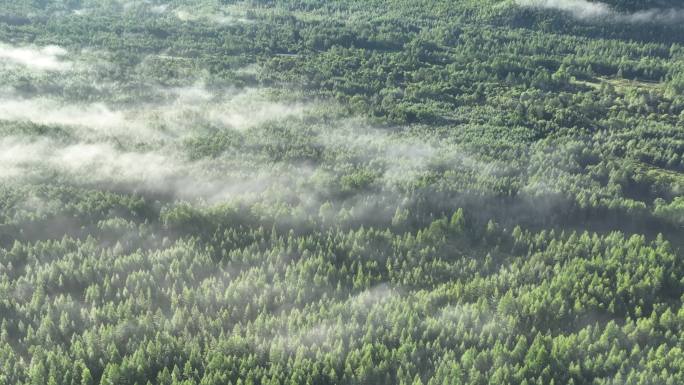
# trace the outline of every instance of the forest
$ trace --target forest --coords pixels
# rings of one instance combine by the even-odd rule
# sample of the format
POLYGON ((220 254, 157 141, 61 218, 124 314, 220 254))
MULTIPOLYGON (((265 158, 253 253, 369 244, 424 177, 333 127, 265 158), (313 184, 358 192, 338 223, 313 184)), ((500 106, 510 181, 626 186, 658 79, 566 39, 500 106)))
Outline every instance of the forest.
POLYGON ((684 4, 675 0, 0 0, 0 385, 320 385, 331 384, 466 385, 672 385, 684 383, 684 4))

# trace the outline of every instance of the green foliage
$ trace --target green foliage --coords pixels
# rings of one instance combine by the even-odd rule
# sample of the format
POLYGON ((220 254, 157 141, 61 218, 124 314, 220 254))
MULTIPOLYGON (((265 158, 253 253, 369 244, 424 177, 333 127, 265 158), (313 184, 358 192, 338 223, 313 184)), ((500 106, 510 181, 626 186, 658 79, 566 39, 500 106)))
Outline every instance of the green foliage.
MULTIPOLYGON (((684 132, 683 27, 675 23, 581 21, 564 12, 519 6, 512 1, 372 0, 240 1, 186 0, 133 2, 93 0, 0 1, 0 298, 0 384, 166 384, 170 385, 381 384, 429 385, 502 384, 684 384, 684 237, 684 132)), ((677 1, 605 1, 620 13, 678 6, 677 1)))

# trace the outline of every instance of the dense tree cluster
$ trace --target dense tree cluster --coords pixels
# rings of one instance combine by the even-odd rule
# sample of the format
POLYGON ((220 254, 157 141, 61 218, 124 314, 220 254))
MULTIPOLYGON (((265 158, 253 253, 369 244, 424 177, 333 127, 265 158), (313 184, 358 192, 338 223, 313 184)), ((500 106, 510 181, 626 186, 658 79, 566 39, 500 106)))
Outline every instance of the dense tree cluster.
MULTIPOLYGON (((525 7, 514 1, 355 0, 215 1, 0 0, 0 259, 0 385, 401 384, 405 385, 488 384, 676 384, 684 382, 684 85, 684 27, 673 23, 601 23, 574 18, 565 11, 525 7)), ((606 1, 621 13, 675 7, 676 1, 606 1)))

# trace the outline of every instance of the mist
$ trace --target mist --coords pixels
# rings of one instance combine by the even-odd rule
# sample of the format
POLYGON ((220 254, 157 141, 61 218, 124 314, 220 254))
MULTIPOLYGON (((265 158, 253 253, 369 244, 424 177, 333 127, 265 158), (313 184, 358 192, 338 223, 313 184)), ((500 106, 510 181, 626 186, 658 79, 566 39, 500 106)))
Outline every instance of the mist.
POLYGON ((309 107, 302 103, 289 103, 273 101, 259 89, 227 90, 220 94, 211 92, 202 85, 174 88, 159 88, 150 92, 157 96, 158 102, 141 101, 133 105, 119 105, 113 102, 101 101, 86 103, 73 102, 53 97, 34 96, 22 97, 13 92, 0 92, 0 120, 27 121, 39 124, 69 126, 87 131, 92 131, 132 138, 147 139, 186 136, 202 126, 215 126, 242 130, 262 124, 269 121, 291 117, 302 117, 309 107))
POLYGON ((595 21, 606 21, 622 23, 645 23, 672 24, 684 21, 684 9, 676 9, 654 8, 631 13, 621 12, 615 9, 608 4, 601 2, 592 2, 585 0, 515 0, 516 4, 523 7, 546 10, 555 10, 565 12, 570 14, 575 18, 582 20, 595 21))
POLYGON ((253 198, 278 185, 281 192, 287 190, 288 182, 306 175, 307 169, 255 167, 248 168, 233 165, 229 162, 219 159, 195 161, 186 160, 163 149, 144 152, 118 149, 115 145, 104 143, 90 143, 64 144, 46 139, 32 141, 15 137, 5 137, 0 142, 0 161, 3 165, 0 175, 0 179, 19 181, 39 180, 43 177, 58 178, 75 185, 96 186, 119 190, 123 189, 137 193, 149 193, 167 195, 177 199, 202 200, 209 203, 244 198, 253 198))
POLYGON ((38 46, 31 45, 23 46, 16 46, 0 42, 0 63, 24 67, 32 70, 49 71, 64 71, 71 68, 71 63, 66 58, 68 53, 66 49, 56 45, 38 46))

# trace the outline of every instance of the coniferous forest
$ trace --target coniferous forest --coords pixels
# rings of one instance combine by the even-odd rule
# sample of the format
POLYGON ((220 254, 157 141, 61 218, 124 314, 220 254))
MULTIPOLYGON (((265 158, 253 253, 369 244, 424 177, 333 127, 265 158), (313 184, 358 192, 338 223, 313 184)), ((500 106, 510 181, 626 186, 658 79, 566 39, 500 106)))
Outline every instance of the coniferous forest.
POLYGON ((450 385, 672 385, 684 383, 684 4, 675 0, 0 0, 0 385, 296 385, 355 384, 450 385))

